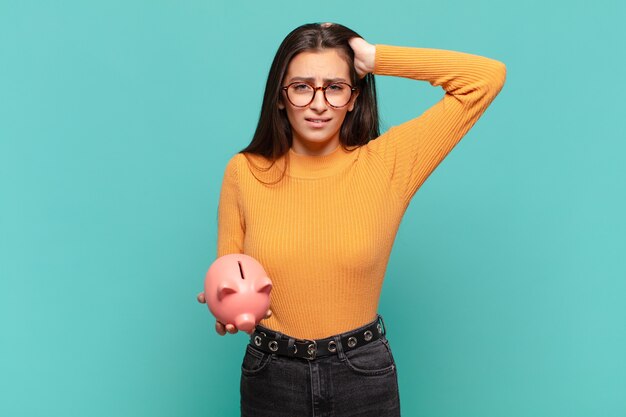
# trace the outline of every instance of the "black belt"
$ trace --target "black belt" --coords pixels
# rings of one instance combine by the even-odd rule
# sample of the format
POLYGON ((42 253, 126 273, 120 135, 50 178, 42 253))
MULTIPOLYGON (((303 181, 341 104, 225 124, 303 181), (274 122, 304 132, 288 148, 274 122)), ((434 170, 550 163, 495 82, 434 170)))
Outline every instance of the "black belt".
POLYGON ((337 343, 341 343, 341 349, 345 352, 362 346, 372 342, 380 338, 386 333, 382 316, 378 315, 376 320, 364 326, 354 330, 334 336, 316 340, 298 339, 276 332, 259 325, 256 326, 255 330, 251 335, 250 344, 258 349, 268 353, 311 360, 320 357, 337 354, 337 343))

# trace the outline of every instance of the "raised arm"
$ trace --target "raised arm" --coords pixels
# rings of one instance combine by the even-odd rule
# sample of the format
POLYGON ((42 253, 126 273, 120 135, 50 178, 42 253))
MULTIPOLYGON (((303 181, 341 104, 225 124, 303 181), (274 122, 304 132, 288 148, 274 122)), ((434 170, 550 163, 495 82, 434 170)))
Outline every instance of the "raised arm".
POLYGON ((435 86, 442 86, 445 91, 443 98, 418 117, 395 127, 366 145, 369 151, 376 153, 381 157, 388 170, 393 188, 407 205, 421 185, 482 115, 503 87, 506 77, 506 66, 501 62, 493 59, 461 52, 437 49, 376 45, 373 73, 379 75, 397 76, 426 81, 435 86))

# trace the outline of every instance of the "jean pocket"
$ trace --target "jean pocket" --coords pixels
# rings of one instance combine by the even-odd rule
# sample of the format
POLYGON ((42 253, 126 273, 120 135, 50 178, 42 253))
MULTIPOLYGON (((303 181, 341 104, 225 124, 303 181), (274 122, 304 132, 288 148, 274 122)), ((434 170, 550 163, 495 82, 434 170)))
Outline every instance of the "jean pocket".
POLYGON ((263 371, 271 361, 273 355, 259 350, 250 345, 247 345, 245 354, 241 365, 242 373, 248 376, 256 375, 263 371))
POLYGON ((383 337, 359 348, 345 352, 344 364, 353 371, 361 375, 367 375, 372 376, 381 375, 393 372, 395 369, 395 362, 388 343, 383 337))

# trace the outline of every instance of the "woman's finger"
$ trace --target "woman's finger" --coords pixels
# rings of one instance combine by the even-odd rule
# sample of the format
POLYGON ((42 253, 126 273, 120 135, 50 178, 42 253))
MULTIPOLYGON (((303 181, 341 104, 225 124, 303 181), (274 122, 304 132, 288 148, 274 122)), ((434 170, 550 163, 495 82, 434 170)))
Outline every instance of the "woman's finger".
POLYGON ((216 320, 215 328, 217 333, 222 336, 226 334, 226 330, 225 327, 221 322, 217 321, 216 320))
POLYGON ((206 301, 205 296, 203 292, 200 292, 197 296, 197 298, 198 302, 202 303, 206 303, 206 301))
POLYGON ((231 334, 234 334, 238 332, 238 330, 235 326, 231 324, 227 324, 226 327, 226 331, 231 334))
POLYGON ((269 309, 268 309, 264 318, 266 319, 270 317, 271 317, 272 313, 273 312, 269 309))

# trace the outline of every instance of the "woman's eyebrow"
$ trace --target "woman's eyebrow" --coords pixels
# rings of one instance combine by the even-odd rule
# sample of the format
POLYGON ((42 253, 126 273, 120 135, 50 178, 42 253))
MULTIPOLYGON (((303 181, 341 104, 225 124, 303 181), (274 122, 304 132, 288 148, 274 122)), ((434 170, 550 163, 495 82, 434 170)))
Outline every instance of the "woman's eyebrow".
MULTIPOLYGON (((288 83, 290 83, 296 81, 304 81, 308 82, 313 83, 315 82, 315 78, 309 77, 300 77, 296 76, 289 79, 288 83)), ((324 81, 324 83, 343 82, 347 82, 347 80, 343 78, 326 78, 322 81, 324 81)))

